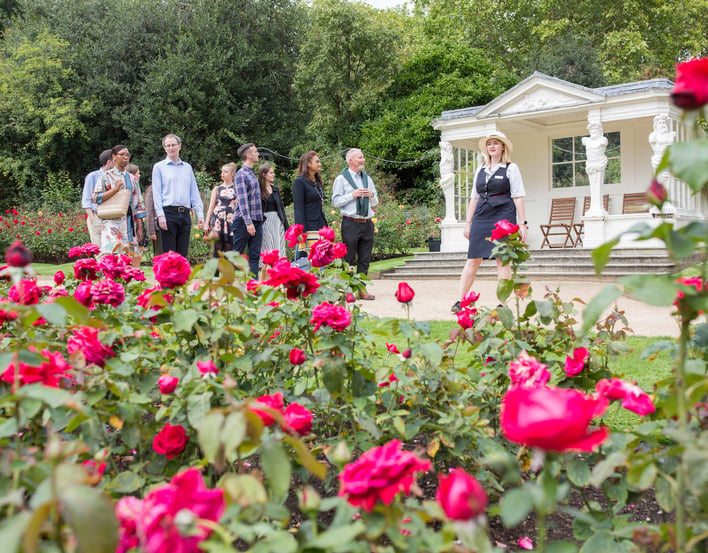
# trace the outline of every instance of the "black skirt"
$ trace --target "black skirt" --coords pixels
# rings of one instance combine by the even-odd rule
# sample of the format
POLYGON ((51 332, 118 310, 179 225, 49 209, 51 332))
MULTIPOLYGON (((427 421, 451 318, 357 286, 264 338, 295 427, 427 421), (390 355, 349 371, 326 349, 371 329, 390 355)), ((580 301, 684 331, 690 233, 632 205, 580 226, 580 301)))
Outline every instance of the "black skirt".
POLYGON ((482 258, 488 260, 491 256, 491 252, 494 244, 489 240, 497 222, 503 220, 508 220, 511 224, 516 224, 516 207, 513 201, 510 197, 500 197, 490 198, 491 202, 480 196, 473 218, 469 236, 468 259, 482 258))

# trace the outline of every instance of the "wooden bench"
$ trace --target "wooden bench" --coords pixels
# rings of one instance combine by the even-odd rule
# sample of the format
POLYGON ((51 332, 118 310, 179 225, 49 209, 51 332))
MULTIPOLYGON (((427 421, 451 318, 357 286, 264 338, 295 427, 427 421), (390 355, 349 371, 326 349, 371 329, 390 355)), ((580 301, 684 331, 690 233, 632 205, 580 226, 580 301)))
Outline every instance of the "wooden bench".
POLYGON ((575 241, 573 237, 575 212, 576 208, 576 197, 571 198, 554 198, 552 201, 551 210, 548 223, 539 225, 543 236, 541 248, 545 246, 552 248, 563 248, 574 247, 575 241), (562 241, 554 241, 558 237, 562 241), (554 239, 553 243, 550 238, 554 239))
POLYGON ((647 200, 646 193, 643 192, 639 193, 623 194, 622 214, 626 214, 645 213, 649 212, 649 208, 650 206, 647 200))

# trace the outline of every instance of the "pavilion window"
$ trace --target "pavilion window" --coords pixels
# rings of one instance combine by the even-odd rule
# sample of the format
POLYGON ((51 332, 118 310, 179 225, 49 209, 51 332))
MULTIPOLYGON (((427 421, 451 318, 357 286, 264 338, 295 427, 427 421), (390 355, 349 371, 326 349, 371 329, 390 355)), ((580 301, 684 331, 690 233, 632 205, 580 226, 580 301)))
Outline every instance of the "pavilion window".
MULTIPOLYGON (((586 159, 585 147, 582 142, 582 136, 555 138, 551 141, 552 185, 553 189, 589 186, 589 182, 585 167, 586 159)), ((619 184, 621 180, 621 144, 619 132, 604 133, 608 140, 608 144, 605 152, 608 162, 605 171, 604 184, 619 184)))

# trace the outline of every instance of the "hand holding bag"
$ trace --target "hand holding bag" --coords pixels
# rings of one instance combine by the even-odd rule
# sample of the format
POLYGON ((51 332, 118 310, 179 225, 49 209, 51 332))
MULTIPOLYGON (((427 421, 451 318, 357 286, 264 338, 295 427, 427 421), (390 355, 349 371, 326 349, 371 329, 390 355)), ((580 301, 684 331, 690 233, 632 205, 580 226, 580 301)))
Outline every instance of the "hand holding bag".
POLYGON ((127 188, 121 188, 107 200, 105 200, 97 206, 97 214, 100 219, 118 219, 126 216, 131 198, 131 190, 127 188))

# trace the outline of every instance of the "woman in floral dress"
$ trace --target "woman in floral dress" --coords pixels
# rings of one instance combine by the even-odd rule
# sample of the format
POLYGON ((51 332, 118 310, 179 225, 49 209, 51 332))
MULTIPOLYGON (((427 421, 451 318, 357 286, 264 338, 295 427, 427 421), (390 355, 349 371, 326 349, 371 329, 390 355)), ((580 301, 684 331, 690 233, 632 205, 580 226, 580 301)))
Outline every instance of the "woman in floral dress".
POLYGON ((92 197, 92 201, 99 204, 111 198, 119 189, 126 188, 131 192, 128 210, 126 216, 116 219, 102 219, 101 248, 101 255, 116 253, 127 255, 134 259, 139 253, 138 243, 143 237, 143 226, 139 220, 147 217, 140 189, 125 170, 130 160, 130 154, 128 148, 123 145, 117 145, 112 148, 114 167, 108 171, 102 173, 96 184, 92 197))
POLYGON ((231 228, 233 217, 233 205, 236 199, 235 188, 233 184, 233 179, 236 172, 236 167, 235 163, 228 163, 221 168, 222 183, 213 188, 211 195, 210 203, 203 226, 205 238, 215 239, 213 255, 218 258, 218 251, 232 251, 231 228))

